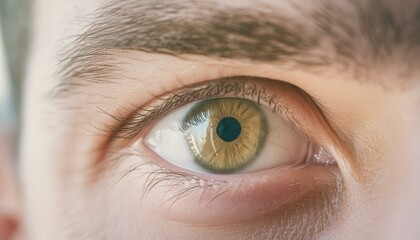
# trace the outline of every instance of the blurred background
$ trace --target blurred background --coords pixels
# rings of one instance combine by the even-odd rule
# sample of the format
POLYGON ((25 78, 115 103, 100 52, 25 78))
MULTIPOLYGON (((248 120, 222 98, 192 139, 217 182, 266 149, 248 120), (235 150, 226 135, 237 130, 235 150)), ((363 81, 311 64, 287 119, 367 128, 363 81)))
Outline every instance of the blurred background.
POLYGON ((21 92, 26 66, 26 62, 28 51, 28 45, 30 38, 30 24, 32 4, 32 0, 0 0, 0 156, 0 160, 6 158, 13 159, 8 155, 4 155, 1 151, 8 150, 6 151, 17 152, 14 148, 17 144, 20 130, 19 117, 22 96, 21 92))
POLYGON ((17 139, 16 137, 18 124, 16 114, 19 111, 14 107, 11 83, 11 75, 8 69, 6 51, 2 28, 2 21, 4 9, 4 1, 0 0, 0 13, 0 239, 9 239, 11 234, 13 234, 18 225, 18 222, 14 216, 13 211, 17 205, 17 197, 12 197, 18 195, 16 185, 16 180, 17 174, 15 174, 17 169, 16 153, 17 139))
POLYGON ((12 90, 10 84, 9 74, 6 67, 6 61, 4 45, 1 28, 1 21, 0 23, 0 202, 5 201, 1 195, 1 193, 12 191, 10 182, 12 178, 10 169, 16 169, 13 165, 15 157, 15 139, 15 127, 17 127, 12 101, 12 90))
POLYGON ((10 88, 8 74, 6 70, 5 55, 4 47, 1 28, 1 19, 0 21, 0 133, 1 138, 0 141, 0 151, 5 149, 7 146, 9 141, 6 141, 8 137, 12 133, 14 126, 13 114, 11 95, 11 90, 10 88))
MULTIPOLYGON (((1 35, 1 30, 0 33, 0 127, 2 130, 6 130, 11 127, 12 127, 13 123, 13 116, 12 112, 13 112, 11 100, 11 91, 8 79, 8 74, 6 70, 5 61, 5 54, 3 46, 3 43, 1 35)), ((0 27, 1 25, 1 19, 0 21, 0 27)))

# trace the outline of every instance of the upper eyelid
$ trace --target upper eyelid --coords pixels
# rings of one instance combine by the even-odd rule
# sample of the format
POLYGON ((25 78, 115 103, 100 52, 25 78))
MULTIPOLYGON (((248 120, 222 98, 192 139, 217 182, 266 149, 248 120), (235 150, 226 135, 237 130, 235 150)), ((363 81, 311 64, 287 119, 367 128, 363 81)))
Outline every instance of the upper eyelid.
POLYGON ((106 113, 117 121, 118 125, 107 134, 111 139, 131 139, 136 136, 146 127, 170 112, 189 103, 213 97, 222 97, 228 94, 232 94, 236 97, 250 98, 260 104, 265 104, 272 108, 273 112, 281 113, 289 122, 296 131, 305 138, 311 138, 302 128, 299 121, 285 104, 279 96, 275 95, 274 91, 272 92, 256 84, 255 82, 262 81, 275 81, 279 84, 283 84, 292 85, 288 83, 276 80, 246 76, 233 76, 235 77, 220 78, 185 86, 171 93, 166 93, 158 97, 144 105, 132 110, 130 116, 119 116, 106 113), (157 100, 161 103, 153 105, 150 103, 157 100), (254 82, 249 85, 249 81, 254 82))

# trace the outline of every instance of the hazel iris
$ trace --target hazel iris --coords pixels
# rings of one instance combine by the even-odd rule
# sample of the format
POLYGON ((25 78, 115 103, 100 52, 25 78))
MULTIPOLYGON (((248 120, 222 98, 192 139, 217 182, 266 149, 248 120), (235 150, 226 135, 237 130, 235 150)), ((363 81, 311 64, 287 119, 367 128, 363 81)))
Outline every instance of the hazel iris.
POLYGON ((180 128, 184 133, 192 151, 194 153, 196 162, 208 170, 215 173, 224 173, 237 171, 246 166, 255 158, 263 145, 266 137, 266 123, 265 116, 260 106, 256 103, 250 100, 235 98, 221 98, 202 101, 196 104, 187 114, 181 124, 180 128))

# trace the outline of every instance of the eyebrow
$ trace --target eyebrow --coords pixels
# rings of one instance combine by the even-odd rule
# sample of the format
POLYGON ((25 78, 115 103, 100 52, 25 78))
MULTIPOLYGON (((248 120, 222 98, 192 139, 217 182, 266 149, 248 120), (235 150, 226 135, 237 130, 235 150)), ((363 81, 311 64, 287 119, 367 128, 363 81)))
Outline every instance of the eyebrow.
POLYGON ((108 50, 117 49, 160 53, 178 56, 185 54, 199 55, 219 58, 238 59, 262 62, 277 62, 297 67, 316 68, 320 66, 339 65, 346 69, 352 67, 356 69, 368 71, 371 66, 388 60, 398 52, 404 56, 402 60, 409 66, 417 67, 420 42, 420 6, 412 13, 405 16, 399 15, 380 1, 355 1, 348 3, 320 2, 310 7, 290 4, 297 14, 288 16, 285 9, 271 9, 263 5, 252 8, 227 6, 193 1, 178 1, 174 2, 126 0, 122 1, 112 1, 98 9, 93 22, 89 24, 86 31, 75 39, 66 51, 59 71, 63 79, 60 86, 81 85, 80 79, 92 82, 105 82, 110 81, 108 73, 117 64, 103 64, 113 59, 108 50))

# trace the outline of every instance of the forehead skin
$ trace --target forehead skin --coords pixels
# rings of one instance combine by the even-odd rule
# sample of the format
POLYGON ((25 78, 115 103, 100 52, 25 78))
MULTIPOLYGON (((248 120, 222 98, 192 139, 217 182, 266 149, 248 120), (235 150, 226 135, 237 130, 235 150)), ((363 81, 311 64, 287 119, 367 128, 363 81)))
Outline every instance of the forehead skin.
POLYGON ((208 229, 196 229, 189 231, 187 227, 165 222, 149 213, 148 219, 132 217, 132 212, 142 212, 131 208, 140 206, 130 201, 126 206, 120 196, 134 196, 134 188, 107 195, 102 185, 82 192, 74 187, 64 191, 57 186, 75 186, 84 176, 66 179, 68 169, 79 169, 85 166, 87 159, 82 157, 92 138, 82 131, 98 116, 97 108, 108 110, 126 104, 129 100, 146 101, 139 94, 149 98, 165 86, 169 90, 179 87, 179 81, 187 83, 228 76, 245 75, 274 79, 285 79, 303 89, 316 99, 326 111, 332 127, 355 157, 354 164, 358 169, 341 169, 348 177, 349 193, 345 217, 328 229, 321 239, 371 239, 383 235, 380 239, 419 239, 418 227, 420 175, 415 172, 420 167, 418 150, 420 113, 419 78, 419 2, 415 1, 359 1, 331 1, 236 1, 212 1, 205 4, 193 1, 170 1, 159 3, 152 1, 98 1, 36 0, 35 5, 34 28, 25 91, 21 153, 21 166, 27 231, 34 239, 127 238, 139 235, 151 239, 164 228, 181 239, 198 239, 211 233, 216 238, 228 238, 242 233, 208 229), (127 78, 144 79, 144 75, 156 82, 136 81, 127 78), (229 41, 223 39, 227 30, 231 33, 229 41), (117 70, 111 67, 115 62, 122 63, 117 70), (51 97, 53 89, 58 89, 59 94, 51 97), (171 36, 181 36, 176 41, 171 41, 171 36), (121 71, 128 77, 121 80, 121 71), (122 206, 112 205, 113 200, 122 206), (270 52, 269 44, 276 52, 270 52), (115 80, 120 84, 108 84, 115 80), (89 202, 91 209, 84 208, 89 202))

